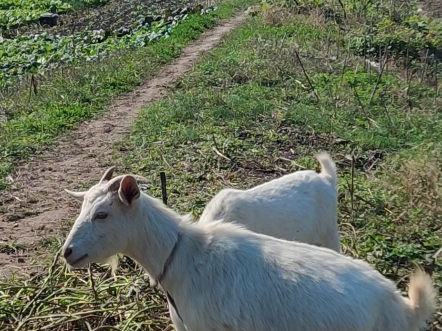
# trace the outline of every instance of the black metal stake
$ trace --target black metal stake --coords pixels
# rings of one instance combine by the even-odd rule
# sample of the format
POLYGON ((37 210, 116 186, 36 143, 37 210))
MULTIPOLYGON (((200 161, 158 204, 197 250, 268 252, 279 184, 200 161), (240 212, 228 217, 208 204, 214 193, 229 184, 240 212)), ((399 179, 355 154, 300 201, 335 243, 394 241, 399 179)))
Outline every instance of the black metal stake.
POLYGON ((161 187, 162 193, 162 199, 164 204, 167 205, 167 194, 166 181, 166 177, 165 172, 160 172, 161 187))

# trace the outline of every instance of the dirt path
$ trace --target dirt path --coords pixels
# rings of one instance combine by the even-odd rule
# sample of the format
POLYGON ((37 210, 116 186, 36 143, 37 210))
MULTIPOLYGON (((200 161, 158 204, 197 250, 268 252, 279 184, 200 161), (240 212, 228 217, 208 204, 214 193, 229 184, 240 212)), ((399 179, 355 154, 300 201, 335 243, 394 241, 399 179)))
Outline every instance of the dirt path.
MULTIPOLYGON (((129 129, 140 108, 161 98, 167 93, 167 85, 191 69, 195 60, 202 52, 210 50, 218 44, 223 36, 245 20, 246 16, 244 13, 207 32, 183 50, 182 55, 160 71, 157 77, 147 82, 131 93, 120 96, 104 116, 92 121, 82 123, 77 130, 60 137, 58 144, 41 152, 34 160, 18 166, 14 175, 12 189, 6 192, 0 193, 0 201, 8 207, 6 213, 0 216, 0 271, 5 274, 12 270, 25 272, 30 268, 26 262, 29 255, 24 250, 18 251, 7 247, 8 244, 24 243, 32 245, 46 236, 54 236, 61 232, 66 221, 75 217, 79 210, 79 203, 68 197, 63 188, 67 187, 73 189, 77 186, 97 181, 105 169, 112 164, 112 144, 122 140, 129 129)), ((38 246, 32 248, 38 251, 38 246)))

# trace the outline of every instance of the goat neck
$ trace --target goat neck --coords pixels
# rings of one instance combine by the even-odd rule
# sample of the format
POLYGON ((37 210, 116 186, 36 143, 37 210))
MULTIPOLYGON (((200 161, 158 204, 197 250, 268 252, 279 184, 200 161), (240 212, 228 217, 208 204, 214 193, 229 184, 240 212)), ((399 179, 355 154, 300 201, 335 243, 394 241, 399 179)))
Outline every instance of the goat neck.
POLYGON ((143 193, 139 200, 140 206, 137 217, 139 222, 137 227, 133 230, 133 239, 125 254, 137 261, 146 271, 155 285, 158 278, 163 272, 164 267, 178 240, 181 217, 176 213, 164 205, 158 200, 150 197, 143 193))

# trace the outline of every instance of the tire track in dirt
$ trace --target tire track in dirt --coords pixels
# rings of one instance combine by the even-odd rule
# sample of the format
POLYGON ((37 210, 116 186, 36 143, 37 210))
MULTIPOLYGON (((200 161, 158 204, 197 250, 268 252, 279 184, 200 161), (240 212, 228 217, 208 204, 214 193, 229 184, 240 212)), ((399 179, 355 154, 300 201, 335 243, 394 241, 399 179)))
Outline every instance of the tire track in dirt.
MULTIPOLYGON (((198 39, 183 50, 181 56, 162 68, 156 77, 147 81, 133 92, 122 95, 115 100, 107 113, 97 119, 81 123, 77 129, 60 137, 57 144, 42 151, 31 160, 18 166, 14 174, 11 189, 0 193, 0 205, 6 206, 6 212, 0 215, 0 272, 5 274, 12 270, 24 272, 34 268, 25 263, 29 256, 24 251, 20 252, 5 248, 4 244, 19 243, 34 244, 46 236, 52 236, 60 234, 69 219, 74 218, 79 210, 79 204, 62 191, 66 187, 73 189, 78 185, 95 182, 112 163, 112 144, 122 140, 131 127, 132 122, 142 107, 159 100, 166 95, 168 85, 191 69, 194 62, 200 54, 213 48, 220 42, 221 38, 245 20, 247 15, 243 13, 204 33, 198 39)), ((38 246, 32 248, 38 251, 38 246)))

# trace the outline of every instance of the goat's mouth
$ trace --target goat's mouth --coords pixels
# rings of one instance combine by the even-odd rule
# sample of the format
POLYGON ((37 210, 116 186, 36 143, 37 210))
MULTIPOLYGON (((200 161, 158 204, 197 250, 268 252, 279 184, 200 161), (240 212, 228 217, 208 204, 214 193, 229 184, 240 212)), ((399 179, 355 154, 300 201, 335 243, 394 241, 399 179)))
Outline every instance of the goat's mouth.
POLYGON ((87 259, 88 255, 89 254, 84 254, 84 255, 77 259, 69 263, 71 266, 76 267, 80 267, 84 266, 84 261, 87 259))

